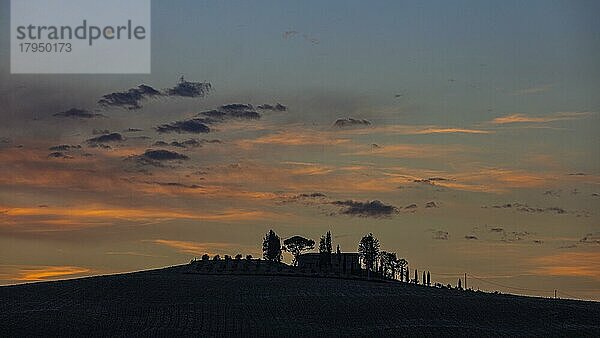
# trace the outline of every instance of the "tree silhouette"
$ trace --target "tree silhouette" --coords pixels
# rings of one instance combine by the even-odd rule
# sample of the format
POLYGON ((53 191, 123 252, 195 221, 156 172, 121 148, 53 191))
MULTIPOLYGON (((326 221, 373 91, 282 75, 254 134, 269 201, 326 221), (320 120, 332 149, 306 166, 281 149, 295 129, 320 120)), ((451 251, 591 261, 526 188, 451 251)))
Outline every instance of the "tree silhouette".
POLYGON ((289 252, 293 255, 293 266, 297 266, 298 262, 298 258, 302 251, 313 250, 315 244, 314 240, 305 238, 301 236, 294 236, 284 240, 284 247, 283 249, 289 252))
POLYGON ((321 236, 319 246, 319 252, 322 253, 327 253, 331 254, 332 252, 332 246, 331 233, 332 232, 328 231, 325 235, 321 236))
POLYGON ((462 290, 462 285, 461 280, 459 277, 458 282, 457 288, 460 290, 462 290))
POLYGON ((265 260, 280 262, 282 258, 282 253, 281 242, 279 237, 273 230, 269 230, 269 232, 265 236, 263 242, 263 256, 265 260))
POLYGON ((200 258, 204 261, 206 261, 210 259, 209 255, 207 254, 205 254, 200 258))
POLYGON ((396 264, 398 269, 400 273, 400 280, 403 281, 408 281, 408 278, 405 278, 405 271, 407 271, 408 263, 409 262, 404 259, 399 259, 396 264))
POLYGON ((242 255, 241 253, 238 253, 235 257, 236 260, 241 260, 243 256, 242 255))
POLYGON ((384 277, 395 278, 397 269, 399 266, 399 261, 395 252, 389 252, 383 251, 379 254, 381 267, 381 272, 384 277))
POLYGON ((379 253, 380 245, 378 239, 374 237, 372 233, 368 233, 370 234, 364 236, 359 243, 358 250, 361 258, 364 263, 368 273, 369 278, 370 277, 370 273, 373 268, 379 253))
POLYGON ((389 266, 391 274, 390 277, 394 279, 396 279, 396 275, 398 270, 399 264, 399 259, 397 258, 397 254, 394 252, 392 252, 388 254, 388 256, 389 266))
POLYGON ((331 235, 330 231, 327 231, 326 235, 321 236, 319 243, 320 263, 321 267, 330 267, 331 263, 332 246, 331 235))
POLYGON ((248 260, 252 260, 253 256, 252 258, 252 254, 251 256, 250 254, 246 256, 247 261, 248 260))
POLYGON ((414 279, 414 283, 417 284, 418 284, 419 280, 418 279, 418 271, 419 270, 415 269, 414 279))
POLYGON ((379 271, 383 277, 386 277, 388 269, 388 260, 387 262, 388 256, 388 252, 384 251, 380 251, 378 257, 379 271))
POLYGON ((430 272, 428 270, 427 273, 427 285, 430 286, 431 284, 430 276, 430 272))
POLYGON ((427 272, 423 271, 422 280, 423 285, 426 285, 427 283, 426 277, 426 273, 427 272))

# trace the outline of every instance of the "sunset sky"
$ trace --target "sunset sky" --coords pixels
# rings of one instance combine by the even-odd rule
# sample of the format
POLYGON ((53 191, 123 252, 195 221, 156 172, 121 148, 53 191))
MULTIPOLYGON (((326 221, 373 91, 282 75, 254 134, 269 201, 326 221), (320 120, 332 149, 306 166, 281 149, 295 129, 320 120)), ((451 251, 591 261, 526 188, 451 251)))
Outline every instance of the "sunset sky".
MULTIPOLYGON (((152 1, 152 75, 10 75, 8 34, 0 34, 0 285, 137 270, 184 263, 203 254, 260 254, 262 237, 271 228, 284 238, 299 234, 316 240, 329 229, 343 251, 355 251, 362 235, 373 231, 385 249, 407 259, 411 269, 430 270, 433 282, 453 283, 465 272, 471 275, 469 287, 551 297, 555 288, 564 296, 600 300, 600 25, 598 1, 152 1), (98 103, 106 94, 125 92, 143 83, 162 93, 144 96, 132 105, 98 103), (208 82, 213 86, 206 96, 180 96, 176 86, 181 75, 189 82, 208 82)), ((9 31, 9 0, 0 0, 0 31, 9 31)))

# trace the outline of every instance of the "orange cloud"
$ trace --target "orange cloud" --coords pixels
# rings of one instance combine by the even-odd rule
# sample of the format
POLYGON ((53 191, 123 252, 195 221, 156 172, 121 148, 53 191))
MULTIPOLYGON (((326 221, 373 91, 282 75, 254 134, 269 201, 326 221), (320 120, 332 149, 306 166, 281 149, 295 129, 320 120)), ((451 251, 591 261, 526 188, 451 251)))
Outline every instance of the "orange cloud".
POLYGON ((375 134, 411 135, 442 134, 492 134, 494 131, 478 129, 449 127, 432 125, 388 125, 384 126, 378 126, 365 128, 341 130, 336 133, 341 134, 356 135, 375 134))
POLYGON ((157 239, 155 240, 150 240, 150 242, 161 245, 170 247, 175 249, 179 252, 187 254, 200 255, 207 254, 212 255, 217 254, 221 254, 225 252, 229 249, 237 245, 230 243, 216 243, 212 242, 204 243, 198 242, 184 241, 161 239, 157 239))
MULTIPOLYGON (((325 130, 317 130, 281 131, 254 139, 238 142, 239 146, 244 147, 255 144, 270 144, 292 146, 339 145, 350 145, 351 140, 348 138, 341 138, 340 135, 346 135, 350 136, 355 135, 386 134, 413 135, 440 134, 460 133, 461 134, 488 134, 493 133, 493 131, 477 129, 446 127, 431 125, 418 126, 408 125, 391 125, 389 126, 380 126, 364 128, 325 130)), ((301 125, 297 128, 303 128, 301 125)))
POLYGON ((565 181, 575 179, 571 176, 547 172, 531 172, 523 170, 502 168, 472 168, 468 167, 462 170, 460 169, 450 172, 417 170, 409 168, 391 168, 385 171, 384 175, 389 176, 388 180, 389 184, 413 183, 416 180, 426 179, 429 177, 443 177, 447 179, 443 180, 438 180, 429 183, 439 187, 443 187, 451 189, 476 192, 501 193, 505 193, 514 188, 536 188, 552 186, 561 183, 559 178, 565 181))
POLYGON ((523 89, 519 90, 514 93, 514 95, 523 95, 536 94, 540 93, 545 92, 553 88, 553 84, 545 84, 547 85, 536 86, 523 89))
POLYGON ((95 205, 85 207, 69 208, 9 208, 4 210, 3 214, 9 216, 45 216, 49 215, 67 217, 96 218, 108 218, 138 220, 143 219, 192 219, 215 220, 227 220, 257 218, 265 216, 262 212, 256 211, 230 210, 214 213, 199 213, 185 211, 167 210, 144 208, 137 209, 131 208, 108 208, 104 206, 95 205))
POLYGON ((600 281, 600 252, 566 252, 547 256, 537 257, 530 260, 530 263, 535 266, 533 273, 539 275, 562 276, 590 277, 600 281))
POLYGON ((541 173, 532 173, 520 170, 515 170, 496 168, 489 169, 485 169, 480 172, 483 177, 488 177, 501 185, 501 186, 509 188, 517 188, 540 187, 545 185, 548 181, 553 180, 553 175, 548 176, 541 173))
POLYGON ((143 224, 178 219, 220 222, 238 222, 260 219, 271 219, 275 216, 270 212, 262 210, 227 209, 210 212, 206 212, 171 209, 167 207, 161 208, 144 207, 140 208, 119 208, 102 205, 96 205, 92 205, 73 207, 48 207, 44 208, 34 207, 6 207, 0 206, 1 229, 5 231, 24 233, 72 231, 82 229, 120 224, 127 222, 134 224, 143 224))
POLYGON ((514 188, 536 188, 552 186, 553 183, 557 183, 557 174, 538 172, 535 173, 522 170, 499 168, 482 168, 480 169, 469 169, 462 171, 452 173, 453 181, 436 182, 436 185, 443 186, 450 188, 469 191, 476 191, 496 193, 504 193, 509 191, 514 188))
POLYGON ((74 266, 0 266, 2 279, 7 280, 28 282, 49 280, 67 276, 72 277, 77 277, 92 273, 92 269, 74 266))
POLYGON ((525 123, 544 123, 558 121, 569 120, 573 120, 580 119, 588 117, 594 113, 591 112, 560 112, 544 116, 531 116, 524 114, 520 114, 518 113, 496 118, 491 121, 491 123, 496 124, 525 123))
MULTIPOLYGON (((158 195, 156 194, 175 196, 201 196, 210 199, 214 199, 218 198, 223 199, 265 200, 275 199, 277 195, 271 192, 265 191, 253 191, 245 188, 235 187, 229 187, 225 185, 228 181, 224 180, 219 180, 212 178, 214 183, 220 183, 224 185, 215 184, 192 188, 186 187, 167 185, 162 185, 155 182, 136 182, 135 186, 131 188, 137 192, 144 193, 151 195, 158 195)), ((230 182, 234 182, 233 178, 230 182)))
POLYGON ((268 135, 267 135, 251 140, 247 140, 240 144, 240 146, 246 146, 249 144, 271 144, 291 146, 322 145, 337 145, 350 142, 350 140, 336 137, 331 133, 314 131, 300 132, 283 131, 268 135))
POLYGON ((492 131, 484 130, 473 129, 457 128, 428 128, 424 129, 415 131, 415 134, 428 134, 451 133, 456 133, 477 134, 488 134, 493 133, 492 131))
POLYGON ((389 145, 382 145, 367 147, 362 146, 356 148, 363 149, 355 152, 342 154, 345 155, 350 155, 367 156, 372 155, 393 158, 434 158, 444 156, 446 156, 451 153, 468 152, 466 151, 472 152, 476 150, 471 147, 460 145, 444 145, 422 144, 393 144, 389 145))

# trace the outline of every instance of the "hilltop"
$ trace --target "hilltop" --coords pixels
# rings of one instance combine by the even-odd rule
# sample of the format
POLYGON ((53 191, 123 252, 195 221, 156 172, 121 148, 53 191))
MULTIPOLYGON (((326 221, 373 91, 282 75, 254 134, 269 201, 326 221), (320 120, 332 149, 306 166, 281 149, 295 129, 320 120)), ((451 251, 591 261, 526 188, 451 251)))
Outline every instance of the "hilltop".
POLYGON ((455 335, 529 335, 600 336, 600 303, 593 302, 547 299, 433 288, 390 281, 371 281, 360 279, 322 277, 312 274, 288 274, 277 270, 285 265, 263 263, 262 273, 244 274, 233 271, 217 271, 215 263, 209 263, 215 270, 202 272, 192 264, 140 272, 0 287, 0 336, 49 336, 66 335, 89 336, 141 335, 146 336, 188 335, 203 336, 348 336, 455 335))

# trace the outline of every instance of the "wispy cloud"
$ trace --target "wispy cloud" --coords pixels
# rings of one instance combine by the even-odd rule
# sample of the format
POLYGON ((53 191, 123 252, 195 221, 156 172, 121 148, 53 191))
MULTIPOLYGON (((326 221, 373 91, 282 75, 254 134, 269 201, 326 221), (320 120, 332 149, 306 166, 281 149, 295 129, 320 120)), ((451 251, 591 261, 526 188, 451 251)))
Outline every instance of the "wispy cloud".
POLYGON ((200 242, 185 241, 162 239, 156 239, 154 240, 147 240, 155 244, 166 246, 175 249, 180 253, 197 255, 209 254, 210 255, 226 253, 229 250, 237 245, 230 243, 200 242))
POLYGON ((493 134, 494 130, 479 129, 459 127, 432 125, 404 125, 399 124, 395 125, 372 126, 368 128, 346 129, 338 131, 337 134, 360 135, 380 134, 399 135, 417 135, 440 134, 477 134, 481 135, 488 134, 493 134))
POLYGON ((109 251, 104 253, 105 255, 124 256, 132 256, 143 257, 164 258, 168 256, 157 255, 144 253, 143 253, 132 251, 109 251))
POLYGON ((533 273, 539 275, 559 276, 578 277, 590 277, 597 280, 600 280, 600 271, 597 266, 600 266, 600 252, 562 252, 562 253, 539 257, 534 258, 529 261, 534 266, 533 273))
POLYGON ((18 265, 3 266, 0 266, 0 273, 1 279, 24 282, 31 282, 49 280, 66 277, 78 277, 92 273, 92 269, 75 266, 40 266, 18 265))
POLYGON ((50 206, 42 208, 38 207, 10 207, 0 206, 0 233, 8 233, 18 235, 26 235, 62 233, 93 228, 106 227, 127 224, 132 226, 174 220, 191 220, 213 222, 232 222, 270 219, 274 218, 272 213, 260 210, 230 209, 201 212, 196 210, 187 210, 164 207, 137 207, 123 208, 100 205, 89 205, 85 206, 55 207, 50 206))
POLYGON ((542 85, 534 86, 518 90, 512 94, 518 96, 523 95, 537 94, 542 93, 550 90, 555 86, 552 84, 544 84, 546 85, 542 85))
POLYGON ((435 158, 452 154, 471 152, 475 151, 475 149, 471 147, 462 145, 446 145, 424 144, 392 144, 388 145, 382 145, 360 146, 354 147, 358 150, 350 153, 345 153, 342 155, 367 156, 379 156, 391 158, 435 158))
MULTIPOLYGON (((354 136, 369 135, 376 135, 380 136, 391 135, 423 135, 446 134, 461 134, 482 135, 495 133, 494 131, 481 129, 446 127, 431 125, 416 126, 408 125, 374 126, 370 125, 364 120, 349 119, 355 122, 348 122, 346 119, 336 120, 336 128, 325 130, 314 130, 306 129, 302 126, 293 126, 289 129, 285 130, 281 130, 253 139, 238 141, 238 145, 247 147, 254 144, 268 144, 294 146, 313 145, 336 145, 349 144, 354 136), (344 128, 348 126, 358 126, 362 128, 344 128), (337 123, 342 120, 344 123, 337 123)), ((386 152, 381 149, 380 152, 386 152)))
POLYGON ((424 129, 414 131, 414 134, 441 134, 454 133, 475 134, 490 134, 494 132, 487 130, 472 129, 460 128, 426 128, 424 129))
POLYGON ((496 124, 503 125, 501 124, 522 123, 545 123, 559 121, 572 120, 576 120, 586 118, 594 114, 593 112, 559 112, 555 113, 542 116, 534 116, 526 114, 517 113, 495 118, 491 122, 492 124, 496 124))
POLYGON ((319 131, 309 132, 280 131, 275 133, 259 137, 255 139, 238 142, 243 148, 253 144, 268 144, 277 145, 294 146, 327 145, 337 145, 350 142, 350 139, 341 138, 327 132, 317 132, 319 131))
POLYGON ((239 210, 227 210, 218 212, 210 213, 193 212, 168 208, 161 209, 157 208, 110 208, 106 206, 92 205, 93 206, 82 207, 54 208, 50 207, 44 208, 33 208, 29 207, 15 208, 0 208, 4 210, 3 214, 7 216, 42 216, 47 215, 75 217, 106 218, 140 220, 156 218, 163 219, 188 219, 221 220, 229 220, 253 218, 259 218, 265 214, 262 212, 258 212, 239 210))

